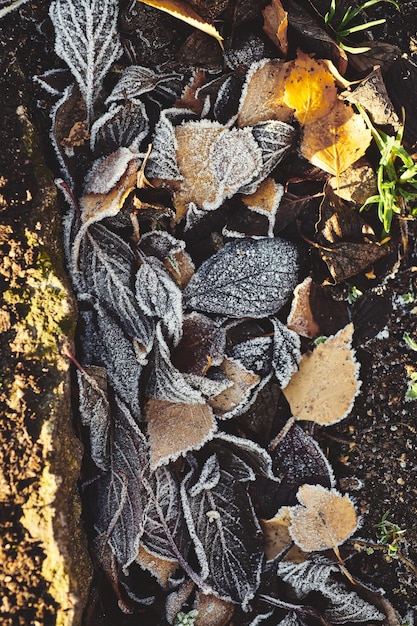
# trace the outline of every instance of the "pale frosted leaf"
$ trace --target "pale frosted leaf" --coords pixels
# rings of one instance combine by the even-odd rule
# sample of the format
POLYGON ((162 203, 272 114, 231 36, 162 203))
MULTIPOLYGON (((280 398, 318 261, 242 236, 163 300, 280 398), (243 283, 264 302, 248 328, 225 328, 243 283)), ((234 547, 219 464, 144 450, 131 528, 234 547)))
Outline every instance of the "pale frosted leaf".
POLYGON ((115 151, 120 147, 139 149, 140 144, 149 132, 149 123, 144 104, 141 102, 129 101, 125 103, 111 106, 109 110, 96 120, 92 126, 90 136, 90 146, 92 150, 104 154, 115 151))
POLYGON ((111 103, 116 102, 136 99, 154 89, 160 84, 173 79, 173 74, 158 74, 149 68, 137 65, 129 65, 123 72, 119 80, 108 97, 105 102, 107 105, 111 103))
POLYGON ((160 319, 169 339, 173 341, 174 345, 178 344, 182 334, 182 323, 183 319, 182 306, 182 293, 181 291, 161 261, 154 257, 144 257, 137 273, 136 278, 136 297, 140 307, 146 315, 160 319))
POLYGON ((273 478, 271 457, 265 449, 250 439, 239 437, 222 432, 219 432, 213 436, 213 441, 208 444, 211 449, 217 452, 219 450, 223 452, 232 453, 246 463, 254 471, 255 475, 263 476, 273 478))
MULTIPOLYGON (((273 560, 278 556, 292 543, 292 539, 288 530, 291 522, 288 506, 284 506, 279 509, 274 517, 268 520, 260 519, 260 523, 263 531, 264 539, 264 549, 267 560, 273 560)), ((304 552, 297 546, 294 546, 284 555, 283 560, 289 560, 293 562, 302 562, 308 557, 308 553, 304 552)))
POLYGON ((0 19, 10 12, 16 9, 26 2, 28 1, 26 0, 3 0, 0 4, 0 19))
POLYGON ((270 374, 272 366, 273 346, 273 342, 272 338, 267 336, 263 337, 262 336, 239 343, 230 350, 230 356, 234 359, 239 361, 246 368, 250 370, 262 378, 266 377, 270 374))
POLYGON ((183 178, 178 168, 176 154, 177 146, 177 142, 174 128, 166 111, 163 111, 156 126, 152 142, 152 150, 146 165, 145 172, 147 178, 154 178, 166 180, 181 181, 183 178))
POLYGON ((148 463, 148 452, 145 438, 124 404, 118 402, 115 418, 113 439, 110 453, 111 465, 110 470, 98 479, 94 484, 97 491, 97 505, 96 510, 98 517, 95 525, 101 536, 105 537, 117 560, 124 570, 135 560, 138 550, 140 537, 143 531, 145 519, 144 512, 146 505, 146 495, 141 487, 148 463))
POLYGON ((314 318, 310 303, 310 293, 312 288, 313 282, 311 277, 307 277, 294 289, 294 297, 292 303, 290 312, 287 321, 288 328, 307 338, 316 338, 320 333, 320 328, 314 318))
POLYGON ((187 560, 187 555, 191 541, 188 532, 181 506, 179 486, 176 478, 168 467, 160 467, 144 482, 148 495, 148 503, 146 509, 146 519, 141 542, 148 552, 163 560, 174 562, 183 559, 187 560))
POLYGON ((81 244, 79 258, 79 270, 83 273, 86 287, 96 307, 104 309, 117 318, 126 335, 136 342, 136 347, 139 351, 138 356, 144 364, 153 342, 154 326, 152 320, 144 314, 136 300, 134 292, 134 278, 137 266, 137 262, 133 253, 127 243, 117 235, 100 224, 94 224, 88 230, 81 244))
POLYGON ((244 367, 237 361, 229 357, 224 359, 219 369, 232 381, 232 385, 224 390, 217 396, 213 397, 208 400, 209 405, 213 408, 216 417, 224 419, 241 414, 245 409, 248 404, 251 391, 260 383, 260 377, 244 367))
POLYGON ((244 239, 226 244, 222 249, 202 264, 190 281, 184 293, 184 301, 187 308, 234 317, 248 317, 261 318, 278 312, 287 301, 297 283, 298 263, 298 254, 294 245, 282 239, 277 238, 260 240, 244 239))
MULTIPOLYGON (((210 408, 204 401, 198 402, 186 402, 172 401, 154 398, 150 398, 146 405, 145 410, 151 449, 151 467, 154 469, 176 459, 190 451, 199 449, 212 438, 216 430, 216 423, 210 408)), ((193 394, 198 393, 193 390, 193 394)))
POLYGON ((183 480, 181 487, 182 502, 187 524, 194 543, 204 579, 213 589, 214 594, 223 599, 241 603, 245 608, 259 586, 263 557, 263 552, 260 540, 260 530, 248 492, 248 482, 254 479, 252 470, 235 455, 228 453, 220 456, 214 454, 208 458, 200 473, 196 469, 192 469, 183 480))
POLYGON ((81 421, 84 426, 88 426, 90 435, 91 458, 99 469, 106 470, 109 468, 109 438, 111 418, 109 403, 107 397, 107 374, 105 368, 91 366, 85 368, 83 372, 77 370, 77 374, 79 393, 79 408, 81 421))
POLYGON ((208 594, 197 592, 194 606, 198 613, 195 622, 194 621, 195 626, 227 626, 232 618, 234 611, 234 605, 211 594, 208 594))
POLYGON ((41 86, 45 91, 51 95, 61 97, 66 87, 68 82, 67 78, 70 73, 68 69, 58 68, 45 71, 41 74, 33 76, 34 83, 41 86))
POLYGON ((274 328, 273 351, 273 358, 272 363, 275 374, 281 388, 286 387, 292 376, 297 370, 298 364, 302 357, 300 349, 301 343, 299 336, 282 323, 278 318, 270 318, 274 328))
POLYGON ((117 0, 54 0, 50 7, 49 13, 55 29, 55 51, 68 65, 77 81, 86 104, 89 117, 91 119, 94 104, 100 92, 103 80, 114 62, 122 53, 117 27, 118 5, 117 0))
POLYGON ((255 171, 252 180, 248 181, 248 184, 244 184, 239 188, 240 193, 249 194, 255 193, 259 185, 279 163, 292 149, 297 137, 297 132, 294 127, 284 122, 272 120, 259 123, 251 127, 251 132, 261 152, 262 160, 262 164, 257 175, 255 171))
POLYGON ((232 386, 234 383, 223 374, 216 372, 206 376, 201 376, 194 374, 184 374, 185 379, 193 388, 201 393, 205 398, 209 399, 214 396, 218 396, 220 394, 226 389, 232 386))
POLYGON ((292 413, 297 419, 314 421, 322 425, 329 425, 340 421, 350 413, 361 384, 359 380, 359 364, 355 358, 355 352, 352 348, 353 324, 350 323, 335 335, 328 338, 326 342, 318 345, 312 353, 306 353, 299 364, 299 369, 293 376, 283 392, 290 405, 292 413))
POLYGON ((342 496, 334 489, 329 490, 319 485, 313 485, 305 484, 300 487, 297 493, 297 499, 301 504, 290 508, 291 523, 289 529, 291 537, 300 548, 308 552, 333 548, 341 544, 357 529, 358 521, 355 509, 348 495, 342 496))

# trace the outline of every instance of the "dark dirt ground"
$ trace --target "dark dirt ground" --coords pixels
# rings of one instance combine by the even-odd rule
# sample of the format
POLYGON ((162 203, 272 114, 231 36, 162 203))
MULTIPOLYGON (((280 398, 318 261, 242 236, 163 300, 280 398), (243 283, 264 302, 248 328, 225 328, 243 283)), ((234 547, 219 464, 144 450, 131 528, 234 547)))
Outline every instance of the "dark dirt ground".
MULTIPOLYGON (((402 336, 405 330, 415 336, 417 332, 417 245, 412 246, 398 273, 388 280, 385 287, 368 291, 356 308, 358 357, 361 363, 362 390, 350 417, 339 425, 315 431, 315 435, 332 462, 341 490, 351 494, 363 516, 363 524, 359 534, 364 540, 375 541, 375 525, 388 510, 389 519, 407 532, 399 545, 401 554, 417 565, 417 440, 416 403, 405 402, 407 366, 415 366, 417 356, 405 346, 402 336), (414 297, 414 304, 401 304, 397 295, 410 292, 414 297)), ((42 111, 37 106, 32 76, 52 67, 51 50, 45 34, 52 40, 51 28, 47 20, 47 3, 29 2, 21 10, 2 19, 0 38, 0 201, 0 222, 4 224, 26 219, 31 208, 27 189, 34 196, 37 184, 32 163, 22 149, 22 130, 15 110, 27 95, 30 114, 44 139, 46 161, 52 169, 56 167, 49 149, 42 111)), ((37 577, 44 555, 40 547, 26 536, 18 522, 20 502, 1 508, 0 515, 0 613, 3 626, 25 625, 52 626, 56 623, 54 603, 37 577)), ((384 550, 376 550, 371 556, 352 546, 347 564, 350 571, 361 580, 386 589, 387 597, 402 614, 411 606, 417 611, 417 573, 400 558, 388 559, 384 550)), ((388 5, 374 7, 368 14, 376 17, 387 16, 387 24, 374 30, 374 36, 400 47, 402 52, 410 54, 417 50, 417 0, 401 1, 401 15, 388 5)), ((23 497, 29 487, 26 472, 18 470, 26 465, 27 432, 23 426, 0 425, 0 442, 5 463, 12 463, 14 457, 21 460, 13 470, 17 490, 23 497)), ((103 604, 108 615, 112 615, 116 602, 99 599, 95 621, 89 621, 89 626, 114 623, 103 618, 103 604)), ((30 455, 31 471, 36 473, 36 455, 30 455)), ((122 623, 137 624, 135 616, 122 623)), ((417 230, 413 224, 415 240, 417 230)))

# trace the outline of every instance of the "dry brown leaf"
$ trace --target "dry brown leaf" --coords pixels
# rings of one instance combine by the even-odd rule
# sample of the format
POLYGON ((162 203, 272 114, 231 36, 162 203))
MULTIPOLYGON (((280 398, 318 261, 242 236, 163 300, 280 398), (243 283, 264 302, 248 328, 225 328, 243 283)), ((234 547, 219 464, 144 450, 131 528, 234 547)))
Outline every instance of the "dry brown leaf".
POLYGON ((196 597, 196 601, 194 607, 198 612, 195 622, 194 621, 195 626, 227 626, 232 618, 234 611, 234 604, 221 599, 211 594, 204 594, 201 592, 197 592, 196 597))
POLYGON ((250 391, 260 381, 260 377, 233 360, 226 357, 221 364, 220 368, 233 384, 217 396, 210 398, 208 402, 218 417, 226 416, 236 408, 241 403, 247 398, 250 391))
MULTIPOLYGON (((268 520, 260 519, 260 522, 264 537, 264 548, 266 559, 269 561, 275 559, 293 540, 289 532, 289 527, 291 522, 290 517, 290 507, 284 505, 278 511, 274 517, 268 520)), ((301 550, 298 546, 293 546, 283 558, 284 561, 290 561, 298 563, 303 562, 308 557, 308 553, 301 550)))
POLYGON ((190 256, 187 252, 180 250, 164 260, 164 265, 174 278, 181 289, 185 289, 188 283, 195 272, 195 267, 190 256))
POLYGON ((175 107, 181 109, 188 109, 199 115, 201 114, 204 102, 196 96, 196 91, 207 82, 206 72, 200 68, 198 68, 192 80, 191 84, 187 85, 182 94, 181 98, 176 100, 175 107))
POLYGON ((333 489, 329 490, 319 485, 313 485, 305 484, 300 487, 297 493, 297 499, 301 504, 290 508, 290 523, 289 532, 295 543, 305 552, 318 551, 339 546, 355 531, 358 525, 358 519, 353 504, 347 495, 343 496, 333 489))
POLYGON ((355 113, 352 107, 337 99, 329 113, 315 122, 305 126, 301 146, 301 154, 312 164, 335 176, 339 175, 364 155, 372 139, 371 132, 366 125, 361 115, 355 113))
POLYGON ((328 338, 326 342, 318 345, 312 353, 306 353, 299 364, 299 369, 292 377, 288 385, 282 390, 290 405, 292 413, 298 420, 308 420, 323 425, 330 425, 342 420, 350 413, 361 383, 358 379, 359 373, 359 364, 355 358, 355 353, 352 347, 352 340, 354 328, 352 322, 335 335, 328 338))
POLYGON ((259 186, 257 190, 253 194, 247 195, 242 195, 242 203, 252 211, 264 215, 268 218, 269 225, 268 232, 268 236, 272 237, 275 221, 276 213, 283 195, 283 186, 271 178, 266 178, 259 186))
POLYGON ((176 561, 166 560, 152 554, 142 545, 140 545, 136 560, 140 565, 143 568, 147 570, 156 577, 162 587, 167 587, 171 576, 172 576, 180 564, 176 561))
POLYGON ((151 468, 154 469, 159 466, 177 458, 190 450, 200 449, 204 443, 212 438, 216 429, 216 424, 210 407, 202 403, 186 404, 152 398, 146 404, 145 411, 151 450, 151 468))
POLYGON ((186 3, 181 0, 138 0, 147 5, 165 12, 178 19, 183 21, 197 29, 215 38, 223 49, 223 38, 214 26, 206 22, 186 3))
POLYGON ((295 115, 300 123, 304 125, 312 123, 325 116, 332 110, 337 99, 337 89, 334 76, 323 61, 315 59, 299 50, 296 59, 289 63, 289 73, 286 79, 283 100, 288 107, 295 110, 295 115))
POLYGON ((362 243, 346 242, 340 242, 331 247, 318 247, 320 256, 326 264, 333 279, 333 283, 327 280, 324 284, 332 284, 339 283, 362 272, 370 266, 376 261, 390 252, 389 248, 383 246, 377 243, 369 242, 362 243))
POLYGON ((307 277, 294 289, 294 297, 292 303, 290 312, 287 321, 288 328, 305 337, 314 338, 320 334, 320 328, 314 318, 310 304, 310 294, 312 283, 312 277, 307 277))
POLYGON ((90 136, 87 121, 86 119, 80 121, 76 121, 71 128, 67 137, 63 138, 60 142, 60 144, 64 149, 68 157, 69 156, 73 156, 74 152, 74 147, 78 147, 83 145, 89 140, 90 136))
POLYGON ((242 128, 246 126, 269 120, 276 120, 286 122, 290 122, 293 117, 294 111, 284 103, 283 98, 286 77, 288 70, 288 64, 279 60, 268 60, 259 62, 253 66, 247 75, 246 83, 243 90, 238 115, 238 126, 242 128))
POLYGON ((287 54, 288 50, 288 41, 287 37, 288 23, 288 14, 284 9, 280 0, 272 0, 272 4, 265 7, 262 12, 264 19, 263 29, 270 39, 277 47, 285 58, 287 54))
POLYGON ((361 159, 355 163, 339 175, 339 177, 333 177, 329 179, 328 184, 339 197, 349 202, 353 202, 362 206, 367 199, 373 195, 377 194, 377 182, 374 170, 365 159, 361 159))

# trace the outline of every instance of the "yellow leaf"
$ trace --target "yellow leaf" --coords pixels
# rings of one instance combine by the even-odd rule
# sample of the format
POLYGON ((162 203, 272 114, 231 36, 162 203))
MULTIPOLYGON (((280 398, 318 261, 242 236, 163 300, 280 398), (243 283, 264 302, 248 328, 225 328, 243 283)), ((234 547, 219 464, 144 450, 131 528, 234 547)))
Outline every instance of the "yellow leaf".
POLYGON ((313 59, 302 51, 298 51, 297 58, 288 64, 290 68, 288 76, 285 82, 285 88, 283 100, 286 105, 295 110, 295 115, 301 124, 305 125, 313 122, 328 114, 332 109, 337 98, 337 89, 334 77, 323 61, 313 59))
POLYGON ((351 322, 335 335, 327 339, 325 343, 319 344, 312 353, 306 353, 300 362, 298 371, 293 375, 288 385, 282 390, 296 419, 312 421, 322 425, 330 425, 340 421, 350 413, 361 383, 358 379, 359 365, 351 346, 354 327, 351 322))
POLYGON ((306 552, 318 551, 339 546, 355 531, 358 525, 358 521, 354 506, 347 495, 341 496, 335 489, 329 490, 319 485, 313 485, 305 484, 300 487, 297 493, 297 498, 301 505, 290 507, 290 515, 291 523, 289 527, 289 532, 296 545, 306 552))
POLYGON ((294 111, 284 103, 283 98, 285 82, 288 69, 288 64, 279 60, 269 60, 267 61, 262 61, 254 65, 248 73, 242 93, 238 116, 238 124, 241 128, 248 125, 252 125, 262 121, 273 120, 288 122, 292 119, 294 111))
MULTIPOLYGON (((264 537, 264 550, 267 561, 270 561, 276 558, 292 541, 289 531, 289 527, 291 522, 290 517, 290 507, 284 505, 278 511, 274 517, 268 520, 260 519, 260 522, 264 537)), ((297 546, 293 546, 282 560, 300 563, 306 560, 309 555, 297 546)))
POLYGON ((364 155, 372 139, 371 131, 367 127, 361 115, 355 113, 352 107, 337 99, 328 114, 314 122, 305 126, 301 146, 301 154, 312 164, 335 176, 339 175, 364 155))
POLYGON ((185 22, 190 25, 215 38, 223 50, 223 38, 214 26, 206 22, 189 6, 181 0, 138 0, 147 5, 167 13, 176 18, 185 22))

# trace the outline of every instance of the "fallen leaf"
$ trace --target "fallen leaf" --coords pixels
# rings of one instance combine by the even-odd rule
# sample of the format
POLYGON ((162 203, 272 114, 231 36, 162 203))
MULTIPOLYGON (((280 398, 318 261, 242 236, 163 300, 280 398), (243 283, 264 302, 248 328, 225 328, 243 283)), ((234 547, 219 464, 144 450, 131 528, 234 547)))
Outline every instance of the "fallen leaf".
MULTIPOLYGON (((266 558, 269 562, 274 559, 285 549, 291 544, 293 540, 289 532, 289 527, 291 522, 290 515, 290 507, 284 506, 279 509, 274 517, 268 520, 260 519, 261 526, 264 536, 264 549, 266 558)), ((298 563, 302 562, 308 557, 308 553, 301 550, 298 546, 294 546, 285 555, 282 560, 287 560, 298 563)))
POLYGON ((79 407, 81 423, 89 428, 90 451, 91 457, 97 467, 104 471, 109 469, 109 459, 111 416, 110 406, 108 401, 107 378, 107 372, 105 368, 94 366, 84 367, 83 371, 77 371, 77 375, 79 392, 79 407))
POLYGON ((292 121, 294 111, 285 104, 283 98, 285 86, 285 81, 288 70, 288 65, 280 60, 275 60, 265 59, 252 65, 246 76, 246 81, 242 91, 241 101, 239 105, 238 124, 240 128, 250 125, 269 120, 276 120, 286 122, 292 121))
POLYGON ((285 89, 282 101, 290 108, 294 109, 296 118, 303 125, 310 124, 327 115, 333 108, 337 99, 337 89, 334 77, 324 62, 320 60, 316 60, 309 55, 299 50, 296 59, 288 64, 289 68, 285 83, 285 89))
POLYGON ((193 312, 189 315, 184 317, 182 329, 183 335, 178 345, 172 352, 172 362, 180 371, 197 375, 204 376, 210 366, 217 366, 221 364, 224 355, 226 339, 224 328, 220 327, 212 320, 206 316, 197 312, 193 312))
POLYGON ((166 560, 152 554, 142 545, 140 545, 136 560, 142 568, 147 570, 156 577, 162 587, 167 587, 170 579, 180 564, 176 561, 166 560))
POLYGON ((292 377, 288 385, 282 390, 290 405, 292 413, 298 420, 308 420, 326 426, 342 420, 350 413, 362 382, 358 380, 359 372, 359 364, 355 358, 355 353, 351 346, 354 328, 352 322, 332 337, 328 338, 326 342, 318 345, 312 353, 306 353, 299 364, 299 369, 292 377))
MULTIPOLYGON (((349 62, 350 66, 361 74, 364 75, 372 71, 377 65, 384 72, 394 66, 396 61, 402 57, 402 53, 400 48, 392 44, 385 42, 368 40, 366 43, 366 47, 370 49, 366 52, 359 54, 350 55, 349 62)), ((395 71, 397 72, 397 67, 395 71)))
POLYGON ((350 499, 347 495, 342 496, 334 489, 329 490, 319 485, 306 485, 301 486, 297 493, 297 498, 301 504, 290 508, 290 521, 289 532, 292 538, 301 549, 307 552, 322 550, 339 546, 357 529, 358 520, 354 506, 350 499))
POLYGON ((284 57, 287 55, 288 49, 287 28, 288 30, 288 14, 284 9, 280 0, 272 0, 272 3, 264 8, 262 12, 264 19, 263 29, 268 36, 281 52, 284 57))
POLYGON ((302 283, 298 284, 294 291, 294 297, 292 303, 290 312, 287 321, 288 328, 305 337, 314 338, 320 334, 320 328, 314 318, 310 304, 310 293, 312 282, 312 277, 306 277, 302 283))
POLYGON ((335 283, 339 283, 362 272, 376 261, 389 253, 390 249, 374 242, 361 243, 341 242, 331 247, 319 247, 319 253, 321 257, 326 264, 335 283))
POLYGON ((151 450, 151 465, 152 469, 176 459, 188 451, 200 449, 205 443, 213 437, 216 427, 211 408, 206 403, 192 403, 176 402, 150 398, 145 407, 145 411, 151 450))
POLYGON ((147 5, 165 12, 178 19, 181 20, 215 38, 223 50, 223 38, 214 26, 204 21, 191 7, 181 0, 138 0, 147 5))
POLYGON ((68 157, 69 156, 74 156, 74 148, 79 147, 84 145, 90 137, 90 134, 88 129, 87 120, 76 121, 71 128, 67 137, 65 137, 60 141, 60 145, 63 147, 68 157))
POLYGON ((217 417, 222 418, 232 417, 238 411, 243 409, 249 397, 250 391, 261 381, 260 377, 244 367, 232 358, 225 358, 220 367, 221 371, 233 382, 232 386, 226 389, 217 396, 213 397, 208 400, 208 404, 212 407, 217 417))
POLYGON ((338 176, 351 165, 364 155, 371 142, 372 136, 361 115, 355 113, 352 107, 337 99, 330 112, 316 121, 304 127, 304 131, 300 149, 302 156, 314 165, 333 175, 338 176))
POLYGON ((268 219, 269 226, 268 231, 268 236, 273 237, 273 231, 275 223, 275 216, 284 192, 283 186, 272 178, 266 178, 254 193, 246 195, 242 195, 242 201, 250 210, 260 214, 265 215, 268 219))
POLYGON ((180 250, 172 253, 167 257, 163 261, 166 268, 171 274, 181 289, 184 289, 188 284, 195 272, 195 266, 189 254, 183 250, 180 250))
POLYGON ((221 599, 211 594, 205 594, 197 591, 194 607, 198 612, 195 622, 194 621, 195 626, 227 626, 232 618, 234 611, 234 607, 233 603, 221 599))
POLYGON ((199 115, 201 115, 204 103, 204 101, 198 97, 197 93, 200 87, 202 87, 207 81, 206 72, 200 68, 198 68, 195 73, 190 84, 186 86, 180 98, 176 100, 175 105, 178 108, 183 108, 188 109, 199 115))
POLYGON ((377 183, 375 171, 365 159, 361 159, 348 168, 337 177, 330 177, 328 184, 334 193, 344 200, 355 203, 362 206, 370 196, 377 194, 377 183))

